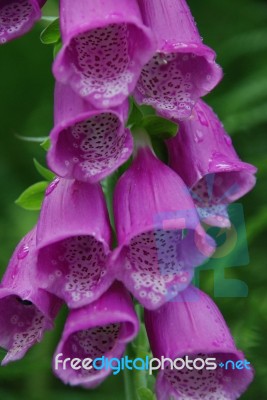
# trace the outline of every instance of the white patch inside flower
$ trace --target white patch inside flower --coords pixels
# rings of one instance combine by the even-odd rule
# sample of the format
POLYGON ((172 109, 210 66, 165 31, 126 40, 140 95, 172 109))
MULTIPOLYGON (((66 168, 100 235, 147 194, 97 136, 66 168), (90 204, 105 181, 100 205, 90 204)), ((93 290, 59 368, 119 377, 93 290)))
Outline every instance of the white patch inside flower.
POLYGON ((112 24, 106 27, 98 28, 81 34, 72 39, 68 49, 69 56, 74 60, 71 66, 79 79, 80 95, 86 97, 91 95, 96 99, 104 101, 121 94, 127 96, 129 92, 129 84, 131 84, 134 78, 134 73, 129 70, 133 67, 131 60, 131 52, 133 37, 127 24, 112 24))
POLYGON ((160 230, 155 230, 154 232, 150 231, 139 235, 133 238, 127 248, 124 265, 127 272, 124 277, 126 285, 134 290, 135 297, 142 299, 153 305, 159 304, 166 296, 174 297, 182 286, 189 284, 191 277, 188 271, 184 269, 184 262, 179 257, 177 249, 177 244, 183 240, 181 231, 173 230, 168 231, 160 230))
POLYGON ((193 60, 188 54, 180 53, 161 53, 159 52, 147 63, 143 69, 136 88, 137 97, 144 103, 152 106, 164 113, 181 118, 185 118, 189 117, 196 101, 200 96, 204 94, 204 89, 200 86, 206 86, 206 73, 211 71, 211 67, 204 57, 197 56, 193 60))

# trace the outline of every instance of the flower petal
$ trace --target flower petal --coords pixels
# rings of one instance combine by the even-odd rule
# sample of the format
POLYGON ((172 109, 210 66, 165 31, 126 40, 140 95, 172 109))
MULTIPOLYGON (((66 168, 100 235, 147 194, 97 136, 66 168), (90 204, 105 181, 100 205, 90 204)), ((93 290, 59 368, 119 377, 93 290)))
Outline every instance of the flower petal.
POLYGON ((34 272, 37 260, 36 243, 36 231, 35 229, 24 237, 17 247, 11 259, 1 284, 0 291, 0 346, 8 351, 8 352, 1 364, 4 365, 10 362, 22 358, 31 346, 41 341, 45 331, 53 328, 53 321, 61 305, 61 301, 52 295, 39 288, 39 282, 35 279, 34 272))
MULTIPOLYGON (((173 359, 189 357, 191 361, 200 358, 216 358, 217 364, 224 363, 228 360, 239 361, 245 361, 243 353, 237 350, 229 330, 218 308, 208 296, 193 286, 189 286, 185 291, 181 293, 171 302, 167 303, 157 310, 153 311, 145 310, 145 320, 147 332, 154 357, 160 358, 165 357, 173 359)), ((171 369, 169 363, 166 369, 158 374, 156 387, 158 399, 167 400, 172 395, 174 399, 190 399, 195 400, 217 398, 229 400, 235 400, 242 394, 253 379, 253 369, 222 369, 218 365, 216 369, 193 369, 184 367, 180 370, 171 369)))
POLYGON ((140 0, 140 6, 143 18, 146 24, 151 28, 157 39, 157 51, 143 69, 134 93, 135 98, 138 103, 150 105, 156 108, 160 114, 168 118, 177 118, 181 119, 189 117, 198 98, 204 96, 214 88, 222 78, 222 70, 215 62, 215 52, 203 44, 198 32, 189 8, 184 0, 140 0))
POLYGON ((30 30, 33 26, 35 22, 41 18, 41 6, 46 2, 39 0, 2 0, 0 6, 0 44, 7 42, 21 36, 30 30))
POLYGON ((81 385, 87 388, 92 388, 98 385, 111 373, 110 369, 97 370, 93 368, 89 370, 84 369, 74 370, 69 366, 64 370, 60 364, 56 369, 56 355, 62 353, 62 359, 69 357, 82 359, 89 358, 94 359, 103 357, 114 358, 120 358, 123 354, 127 343, 131 341, 136 335, 139 328, 139 323, 130 296, 121 284, 117 282, 95 302, 87 306, 70 312, 62 336, 55 353, 53 363, 53 368, 56 375, 66 383, 73 385, 81 385))
POLYGON ((37 241, 39 250, 37 275, 43 288, 65 300, 69 307, 74 308, 80 307, 95 300, 103 294, 112 283, 114 279, 113 275, 107 266, 107 258, 110 251, 111 239, 111 230, 104 198, 100 185, 96 184, 92 185, 87 183, 57 178, 48 188, 47 194, 43 203, 37 230, 37 241))
POLYGON ((98 108, 112 107, 121 104, 134 89, 142 68, 154 53, 155 48, 150 30, 143 24, 136 0, 112 0, 96 0, 92 3, 76 0, 74 5, 73 0, 62 0, 60 4, 60 18, 63 41, 63 47, 57 56, 53 69, 56 79, 61 82, 70 84, 76 92, 98 108))
POLYGON ((115 109, 108 109, 104 111, 97 110, 79 96, 68 86, 57 83, 55 93, 55 126, 50 135, 51 141, 51 147, 48 153, 48 165, 57 175, 66 178, 75 179, 92 183, 97 182, 113 172, 129 158, 132 152, 133 146, 133 141, 130 131, 124 127, 126 121, 128 116, 128 103, 126 102, 115 109))
POLYGON ((226 207, 228 204, 237 200, 251 190, 255 184, 256 180, 254 175, 257 170, 255 167, 240 160, 232 144, 231 138, 227 135, 221 123, 210 107, 201 100, 198 101, 190 119, 180 122, 179 134, 175 137, 166 141, 168 149, 170 166, 180 175, 190 189, 196 206, 200 209, 201 217, 205 222, 210 224, 224 227, 230 224, 227 213, 226 207))
POLYGON ((119 246, 111 257, 111 261, 115 267, 117 276, 142 304, 148 308, 156 308, 173 297, 180 291, 187 287, 193 277, 193 269, 207 259, 214 252, 214 242, 204 231, 200 224, 194 204, 185 185, 178 175, 156 158, 148 148, 140 148, 132 165, 120 179, 115 189, 114 198, 114 216, 119 246))

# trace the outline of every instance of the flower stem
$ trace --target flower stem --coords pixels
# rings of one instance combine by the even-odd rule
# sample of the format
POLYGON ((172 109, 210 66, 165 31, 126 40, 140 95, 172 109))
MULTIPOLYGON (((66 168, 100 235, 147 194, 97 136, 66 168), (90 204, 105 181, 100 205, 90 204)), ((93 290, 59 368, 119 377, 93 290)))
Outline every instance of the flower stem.
MULTIPOLYGON (((123 370, 124 382, 125 396, 125 400, 136 400, 135 391, 135 387, 133 379, 133 373, 131 377, 131 371, 126 368, 123 370)), ((132 355, 128 345, 128 348, 126 354, 130 359, 132 355)))

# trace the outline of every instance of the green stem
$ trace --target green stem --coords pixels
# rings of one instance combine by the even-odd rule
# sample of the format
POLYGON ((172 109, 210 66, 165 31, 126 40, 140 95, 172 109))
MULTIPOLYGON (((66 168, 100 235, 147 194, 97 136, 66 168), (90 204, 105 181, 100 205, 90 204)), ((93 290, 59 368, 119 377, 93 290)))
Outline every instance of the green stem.
MULTIPOLYGON (((125 398, 125 400, 136 400, 134 383, 132 378, 130 374, 131 374, 132 371, 131 371, 126 368, 125 368, 123 372, 124 380, 125 398)), ((130 357, 130 354, 128 350, 126 354, 130 357)))

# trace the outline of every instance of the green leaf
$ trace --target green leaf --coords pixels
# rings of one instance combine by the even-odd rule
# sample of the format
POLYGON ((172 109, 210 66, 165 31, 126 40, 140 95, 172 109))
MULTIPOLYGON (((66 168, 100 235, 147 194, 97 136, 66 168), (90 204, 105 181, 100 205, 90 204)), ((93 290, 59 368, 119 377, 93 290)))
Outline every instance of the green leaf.
POLYGON ((51 143, 50 138, 48 137, 46 137, 40 145, 45 151, 48 151, 50 147, 51 143))
POLYGON ((54 173, 48 169, 44 167, 35 159, 34 160, 33 159, 34 163, 36 169, 42 177, 49 181, 49 182, 53 180, 55 177, 54 173))
POLYGON ((151 115, 155 115, 156 113, 155 109, 151 106, 146 105, 142 105, 139 107, 143 115, 144 116, 151 115))
POLYGON ((15 134, 15 137, 23 141, 37 143, 41 143, 48 138, 46 137, 32 137, 24 136, 17 134, 15 134))
POLYGON ((109 214, 111 225, 114 230, 114 225, 113 206, 113 194, 115 186, 119 177, 118 172, 119 171, 115 171, 114 173, 104 179, 101 183, 102 187, 105 197, 109 214))
MULTIPOLYGON (((145 326, 142 322, 140 325, 140 328, 137 336, 132 343, 133 348, 134 347, 136 351, 137 357, 141 357, 140 352, 148 352, 149 348, 149 344, 146 332, 145 326)), ((147 355, 146 353, 145 356, 147 355)))
POLYGON ((1 359, 3 355, 4 357, 7 353, 7 350, 1 347, 0 348, 0 357, 1 359))
POLYGON ((153 393, 150 389, 146 388, 139 388, 138 390, 137 388, 138 399, 141 400, 155 400, 154 394, 153 393))
POLYGON ((171 121, 155 115, 149 115, 144 117, 142 123, 142 127, 147 131, 150 136, 159 138, 165 140, 173 137, 177 135, 178 129, 178 125, 175 123, 171 121))
POLYGON ((140 109, 135 103, 131 97, 130 102, 130 107, 129 116, 127 124, 127 126, 132 127, 138 125, 142 122, 143 116, 143 115, 140 109))
POLYGON ((47 45, 57 43, 60 39, 60 33, 59 18, 57 18, 46 27, 42 32, 40 36, 40 39, 42 43, 47 45))
POLYGON ((45 195, 45 191, 50 182, 45 181, 41 181, 27 188, 19 197, 15 202, 17 205, 27 210, 40 210, 44 195, 45 195))
POLYGON ((154 151, 158 158, 163 162, 167 164, 168 162, 168 152, 164 142, 157 137, 151 137, 151 141, 153 148, 154 151))
POLYGON ((58 19, 58 17, 52 16, 42 16, 41 19, 43 21, 53 22, 54 21, 58 19))

